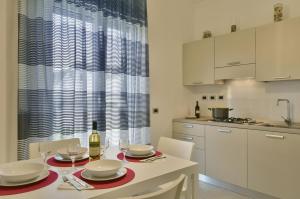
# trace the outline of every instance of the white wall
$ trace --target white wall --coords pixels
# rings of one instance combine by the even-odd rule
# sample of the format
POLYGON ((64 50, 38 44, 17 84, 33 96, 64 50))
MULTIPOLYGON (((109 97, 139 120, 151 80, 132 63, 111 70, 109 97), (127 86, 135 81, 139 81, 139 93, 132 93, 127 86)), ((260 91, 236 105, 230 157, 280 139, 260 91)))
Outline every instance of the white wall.
MULTIPOLYGON (((195 100, 200 100, 201 111, 202 115, 210 115, 206 107, 210 107, 227 106, 235 109, 231 115, 237 117, 250 117, 263 120, 267 120, 282 121, 281 115, 285 116, 286 112, 284 103, 278 107, 276 105, 277 98, 288 98, 292 102, 293 108, 292 114, 295 122, 300 122, 300 81, 268 82, 270 83, 257 82, 253 80, 235 80, 233 81, 228 81, 222 86, 188 87, 190 93, 189 97, 188 110, 193 110, 195 100), (226 100, 222 101, 202 101, 201 98, 204 95, 225 95, 226 100)), ((295 17, 300 16, 300 0, 221 0, 194 0, 194 30, 193 40, 201 39, 203 30, 211 30, 214 35, 229 33, 231 24, 235 23, 242 29, 259 26, 264 24, 273 23, 273 5, 278 2, 284 3, 285 17, 295 17)))
POLYGON ((192 20, 193 16, 190 0, 148 0, 148 11, 149 33, 150 61, 150 99, 151 108, 155 107, 159 108, 159 114, 151 114, 151 126, 152 140, 153 144, 156 144, 160 136, 171 136, 172 129, 171 126, 173 118, 182 116, 186 113, 185 92, 186 92, 182 84, 182 44, 186 41, 191 40, 192 36, 192 20))
POLYGON ((17 60, 17 11, 16 2, 13 0, 0 0, 0 25, 1 29, 0 34, 0 100, 0 163, 11 161, 16 159, 16 150, 17 128, 17 60))

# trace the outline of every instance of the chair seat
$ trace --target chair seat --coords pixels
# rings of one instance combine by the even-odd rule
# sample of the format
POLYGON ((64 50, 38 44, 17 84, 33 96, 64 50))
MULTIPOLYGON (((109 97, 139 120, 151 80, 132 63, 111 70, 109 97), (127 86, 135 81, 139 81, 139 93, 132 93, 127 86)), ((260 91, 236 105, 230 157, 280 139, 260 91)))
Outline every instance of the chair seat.
MULTIPOLYGON (((181 197, 180 197, 181 199, 186 198, 186 194, 188 182, 188 178, 186 177, 185 177, 183 186, 181 192, 181 197)), ((159 189, 165 189, 171 186, 172 186, 173 182, 173 181, 169 182, 168 182, 164 184, 158 186, 159 189)))

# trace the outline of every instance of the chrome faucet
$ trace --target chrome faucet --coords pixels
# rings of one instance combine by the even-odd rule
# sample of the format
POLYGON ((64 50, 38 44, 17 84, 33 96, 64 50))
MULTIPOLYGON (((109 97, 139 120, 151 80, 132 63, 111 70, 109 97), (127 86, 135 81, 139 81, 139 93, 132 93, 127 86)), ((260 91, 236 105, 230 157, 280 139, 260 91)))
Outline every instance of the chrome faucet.
POLYGON ((290 105, 290 101, 287 99, 277 99, 277 106, 279 106, 279 103, 282 102, 286 102, 287 106, 287 118, 286 118, 282 116, 281 116, 284 120, 285 123, 289 126, 293 125, 292 124, 291 117, 291 112, 290 114, 291 110, 289 109, 291 109, 290 105))

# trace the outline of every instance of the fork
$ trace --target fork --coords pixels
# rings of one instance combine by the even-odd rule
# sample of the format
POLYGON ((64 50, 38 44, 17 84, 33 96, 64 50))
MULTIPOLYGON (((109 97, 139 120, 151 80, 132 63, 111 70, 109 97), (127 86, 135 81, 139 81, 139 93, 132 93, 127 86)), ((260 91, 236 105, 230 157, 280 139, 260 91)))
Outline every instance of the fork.
POLYGON ((69 184, 75 188, 76 190, 81 191, 81 189, 74 184, 64 175, 63 174, 62 178, 64 182, 69 184))
POLYGON ((140 161, 143 162, 152 162, 159 159, 163 159, 167 157, 166 156, 160 155, 158 156, 153 157, 146 159, 140 161))

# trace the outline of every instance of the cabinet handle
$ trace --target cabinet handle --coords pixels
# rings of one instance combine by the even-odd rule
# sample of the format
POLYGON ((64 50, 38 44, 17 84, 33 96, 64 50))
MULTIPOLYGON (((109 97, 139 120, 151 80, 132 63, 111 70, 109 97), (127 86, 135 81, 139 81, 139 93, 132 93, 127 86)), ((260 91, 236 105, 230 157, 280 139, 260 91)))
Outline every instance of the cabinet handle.
POLYGON ((277 80, 282 79, 290 79, 291 77, 291 75, 283 77, 273 77, 273 79, 279 79, 277 80))
POLYGON ((195 126, 186 124, 183 126, 186 128, 193 128, 195 126))
POLYGON ((189 141, 193 141, 194 138, 190 137, 178 137, 178 139, 183 140, 189 141))
POLYGON ((231 130, 220 129, 216 130, 219 132, 226 133, 231 133, 231 130))
POLYGON ((203 84, 203 82, 193 82, 194 86, 195 85, 203 84))
POLYGON ((229 62, 228 65, 232 66, 236 65, 240 65, 242 63, 240 61, 237 61, 233 62, 229 62))
POLYGON ((284 136, 276 135, 268 134, 264 135, 269 138, 280 139, 284 139, 284 136))

